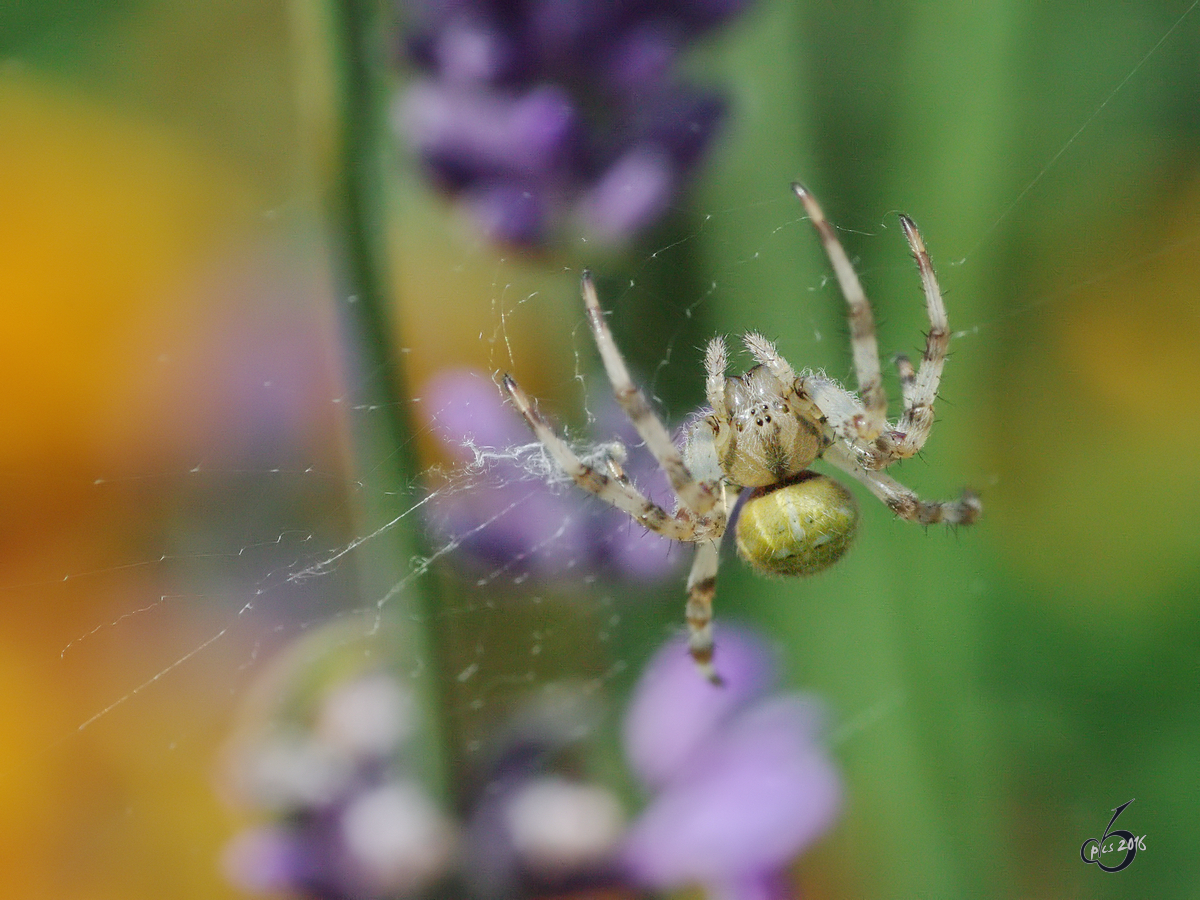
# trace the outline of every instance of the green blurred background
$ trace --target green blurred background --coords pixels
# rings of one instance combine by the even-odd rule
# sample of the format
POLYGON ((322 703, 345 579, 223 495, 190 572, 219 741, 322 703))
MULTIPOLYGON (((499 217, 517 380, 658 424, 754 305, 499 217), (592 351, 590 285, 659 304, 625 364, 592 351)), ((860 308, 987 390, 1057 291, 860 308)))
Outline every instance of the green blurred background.
MULTIPOLYGON (((759 580, 731 558, 722 570, 717 616, 762 625, 785 647, 789 680, 828 699, 832 744, 846 777, 847 809, 837 828, 796 866, 804 897, 1186 897, 1200 889, 1200 337, 1200 13, 1185 2, 763 3, 689 57, 694 77, 726 86, 735 112, 693 189, 668 220, 628 253, 525 259, 488 247, 457 213, 429 194, 401 148, 390 161, 388 242, 408 402, 434 373, 449 366, 512 371, 561 419, 582 423, 579 372, 599 380, 575 295, 578 266, 603 271, 616 335, 675 421, 701 402, 700 349, 711 333, 761 329, 796 363, 849 375, 842 302, 787 183, 802 177, 839 227, 877 309, 883 351, 919 349, 924 310, 895 212, 917 220, 938 268, 956 336, 932 441, 897 477, 930 498, 979 488, 987 515, 977 527, 951 534, 906 526, 867 498, 860 545, 835 571, 803 584, 759 580), (1078 848, 1133 796, 1120 824, 1148 838, 1131 868, 1110 876, 1080 862, 1078 848)), ((336 5, 216 2, 8 4, 0 13, 0 265, 6 423, 0 432, 1 802, 0 869, 10 897, 230 897, 215 860, 240 819, 219 800, 216 755, 261 661, 300 630, 374 608, 377 590, 411 571, 399 550, 393 575, 340 570, 314 583, 286 576, 418 500, 418 486, 383 468, 415 448, 435 462, 427 435, 398 439, 364 475, 351 404, 356 376, 338 326, 342 237, 330 212, 339 185, 336 5)), ((567 674, 594 674, 619 658, 631 680, 645 655, 681 622, 682 578, 625 617, 608 645, 595 643, 603 585, 578 602, 526 608, 513 585, 509 617, 480 613, 467 585, 439 572, 412 581, 438 586, 454 614, 435 620, 434 644, 465 657, 482 645, 483 683, 498 696, 531 628, 544 629, 567 674)), ((447 687, 445 705, 465 735, 502 704, 470 705, 480 682, 447 687)))

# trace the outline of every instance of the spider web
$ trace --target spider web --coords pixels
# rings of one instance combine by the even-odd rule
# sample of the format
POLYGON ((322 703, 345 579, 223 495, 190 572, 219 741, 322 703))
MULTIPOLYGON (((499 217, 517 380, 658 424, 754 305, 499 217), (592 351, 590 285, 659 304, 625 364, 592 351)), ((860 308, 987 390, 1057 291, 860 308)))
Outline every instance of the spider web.
MULTIPOLYGON (((651 469, 613 407, 578 300, 579 269, 590 264, 601 278, 602 302, 638 380, 672 427, 702 402, 702 346, 711 334, 763 329, 795 366, 819 368, 852 385, 842 300, 810 228, 787 188, 793 159, 747 191, 732 178, 714 188, 701 184, 664 231, 628 259, 577 248, 559 270, 498 254, 426 196, 419 219, 440 229, 401 236, 401 356, 408 364, 407 394, 396 395, 383 370, 358 370, 348 310, 357 298, 329 295, 331 247, 294 198, 257 212, 272 224, 255 250, 225 257, 174 300, 198 309, 197 297, 222 297, 201 341, 187 322, 157 320, 129 366, 131 377, 151 386, 128 422, 151 433, 154 416, 192 408, 193 426, 166 422, 167 439, 155 452, 123 458, 110 453, 28 487, 9 474, 13 494, 52 498, 34 529, 50 539, 22 540, 0 587, 33 639, 12 665, 35 705, 40 690, 70 695, 33 726, 8 771, 20 774, 39 753, 60 767, 77 757, 142 761, 171 783, 205 784, 231 711, 272 656, 297 638, 335 623, 349 623, 368 653, 386 654, 384 621, 430 631, 405 664, 439 666, 453 730, 468 754, 482 747, 490 724, 512 700, 551 680, 570 678, 619 696, 656 645, 682 627, 683 578, 690 552, 665 546, 642 555, 644 568, 621 571, 613 560, 638 530, 577 491, 530 438, 499 444, 475 436, 444 440, 456 395, 433 392, 435 374, 460 369, 500 405, 499 375, 515 374, 582 455, 600 457, 620 438, 639 473, 651 469), (759 304, 761 284, 779 284, 778 271, 788 272, 790 302, 759 304), (495 499, 475 520, 453 517, 482 491, 495 499), (538 515, 541 525, 523 545, 511 536, 538 515), (464 298, 456 308, 427 301, 445 293, 464 298), (239 335, 233 351, 216 340, 217 333, 239 335), (314 256, 286 246, 300 234, 314 256), (403 472, 397 462, 419 458, 419 472, 403 472)), ((1162 275, 1197 251, 1200 223, 1180 212, 1172 227, 1127 240, 1123 257, 1082 250, 1050 275, 1001 289, 987 307, 964 292, 1003 270, 1004 258, 1040 241, 1071 253, 1080 227, 1098 220, 1053 213, 1081 166, 1094 173, 1131 111, 1162 96, 1156 85, 1196 43, 1195 5, 1183 5, 1121 58, 1119 77, 1076 99, 1060 133, 1044 127, 1030 167, 1000 175, 983 218, 961 233, 954 222, 921 215, 919 186, 892 186, 922 227, 945 290, 954 337, 931 450, 898 476, 929 497, 949 497, 965 482, 1002 497, 1007 469, 994 451, 969 452, 972 442, 1002 440, 989 408, 960 385, 984 387, 1011 376, 1004 353, 1095 290, 1162 275)), ((833 175, 812 186, 839 230, 879 315, 881 355, 920 347, 919 284, 888 200, 863 198, 833 175)), ((818 643, 836 627, 829 596, 862 593, 885 579, 867 574, 873 551, 860 546, 851 573, 801 587, 756 584, 726 552, 716 615, 780 625, 757 607, 765 593, 808 605, 818 643)), ((105 830, 120 822, 128 840, 148 833, 162 810, 148 785, 114 801, 67 779, 56 802, 75 807, 75 827, 105 830)), ((843 694, 834 741, 854 741, 907 702, 900 687, 877 684, 843 694)), ((81 882, 107 878, 137 894, 136 880, 110 870, 119 862, 119 839, 94 859, 82 853, 72 862, 81 882)), ((1114 163, 1094 194, 1153 211, 1172 208, 1159 197, 1134 198, 1114 163)), ((889 565, 917 546, 937 560, 959 549, 955 541, 917 535, 885 556, 889 565)), ((1073 51, 1112 51, 1111 34, 1100 28, 1073 51)), ((820 683, 819 662, 789 661, 791 676, 820 683)), ((1024 390, 1062 372, 1048 368, 1015 377, 1024 390)), ((885 509, 867 512, 870 533, 890 527, 885 509)), ((973 577, 969 591, 987 593, 995 566, 973 577)), ((641 473, 639 484, 667 503, 662 485, 641 473)))

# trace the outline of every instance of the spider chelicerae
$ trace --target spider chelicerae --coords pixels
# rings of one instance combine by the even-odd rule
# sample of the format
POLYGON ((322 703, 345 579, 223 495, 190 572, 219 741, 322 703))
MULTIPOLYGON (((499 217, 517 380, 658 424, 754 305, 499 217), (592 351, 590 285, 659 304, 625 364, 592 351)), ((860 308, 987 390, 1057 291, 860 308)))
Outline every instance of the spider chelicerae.
POLYGON ((858 509, 849 491, 837 481, 808 469, 820 457, 857 479, 902 519, 923 524, 970 524, 982 513, 978 497, 968 489, 955 501, 925 501, 881 470, 920 451, 930 433, 936 396, 950 336, 946 311, 930 259, 916 225, 904 214, 899 221, 919 269, 930 325, 919 369, 901 354, 896 357, 904 409, 896 423, 889 423, 872 310, 847 255, 817 202, 802 185, 792 185, 820 237, 846 301, 858 395, 818 371, 796 372, 763 335, 747 332, 742 341, 757 364, 741 376, 727 376, 728 350, 722 337, 711 339, 705 354, 707 408, 699 411, 686 427, 679 447, 632 380, 605 320, 590 273, 582 275, 582 291, 589 323, 617 400, 671 483, 677 504, 670 513, 639 491, 622 470, 623 449, 615 444, 598 465, 585 464, 545 421, 513 378, 505 374, 503 385, 545 449, 578 485, 628 514, 641 525, 665 537, 697 545, 688 579, 686 612, 690 653, 705 677, 717 684, 711 619, 721 540, 741 491, 749 490, 734 529, 738 552, 753 568, 770 575, 806 575, 827 568, 845 553, 858 527, 858 509))

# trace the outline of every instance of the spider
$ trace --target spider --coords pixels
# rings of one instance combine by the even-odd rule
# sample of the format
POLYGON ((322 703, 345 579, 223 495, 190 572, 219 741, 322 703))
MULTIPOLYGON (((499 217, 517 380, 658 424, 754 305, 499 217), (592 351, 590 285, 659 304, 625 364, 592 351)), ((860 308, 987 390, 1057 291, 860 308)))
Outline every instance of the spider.
POLYGON ((713 663, 712 609, 721 541, 739 495, 747 490, 734 533, 739 555, 755 569, 767 575, 796 576, 818 572, 843 557, 858 527, 858 509, 845 486, 808 468, 819 457, 855 478, 902 519, 923 524, 970 524, 980 516, 982 507, 977 495, 968 489, 955 501, 924 501, 881 470, 920 451, 931 430, 935 400, 950 336, 945 308, 928 253, 913 220, 901 214, 900 223, 920 272, 930 326, 919 369, 901 354, 896 357, 904 409, 896 423, 889 423, 872 311, 848 257, 814 197, 799 183, 791 185, 819 236, 848 305, 851 346, 859 394, 855 395, 822 373, 805 370, 797 374, 769 340, 755 332, 745 334, 742 342, 757 364, 742 375, 727 376, 728 351, 723 337, 711 339, 705 354, 707 408, 699 410, 685 427, 679 447, 632 379, 605 320, 590 272, 581 276, 587 318, 617 400, 669 480, 677 502, 672 514, 649 499, 633 485, 622 469, 623 448, 615 444, 596 465, 586 464, 546 422, 510 374, 503 377, 504 387, 544 448, 577 484, 662 536, 697 546, 687 582, 686 614, 690 655, 708 681, 722 683, 713 663))

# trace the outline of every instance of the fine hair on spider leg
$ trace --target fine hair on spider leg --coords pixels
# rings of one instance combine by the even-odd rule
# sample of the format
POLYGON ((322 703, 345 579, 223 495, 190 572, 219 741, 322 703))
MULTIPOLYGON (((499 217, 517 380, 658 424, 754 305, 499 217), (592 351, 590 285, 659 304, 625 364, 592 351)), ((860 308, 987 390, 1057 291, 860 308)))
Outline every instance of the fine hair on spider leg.
POLYGON ((547 452, 578 485, 660 535, 697 546, 687 583, 688 648, 701 674, 714 685, 722 683, 714 663, 712 613, 719 563, 719 545, 741 491, 748 491, 734 536, 739 555, 761 574, 799 577, 821 571, 843 557, 858 530, 858 505, 842 484, 809 468, 819 457, 857 480, 902 519, 922 524, 972 524, 983 513, 978 497, 968 489, 955 501, 926 501, 881 470, 920 451, 932 430, 933 410, 951 334, 941 292, 923 239, 910 217, 900 215, 901 228, 918 267, 930 326, 919 367, 900 354, 894 358, 901 384, 902 411, 896 423, 889 423, 872 308, 837 234, 810 192, 798 183, 792 186, 820 239, 846 302, 857 392, 822 374, 803 369, 799 375, 768 339, 751 331, 742 340, 756 364, 741 375, 728 375, 729 352, 723 337, 712 338, 704 354, 706 406, 691 417, 678 447, 633 379, 608 327, 591 274, 583 272, 580 285, 588 322, 616 400, 670 482, 676 505, 671 513, 652 501, 626 477, 618 459, 605 456, 599 469, 580 458, 542 417, 511 375, 504 375, 505 390, 547 452))

